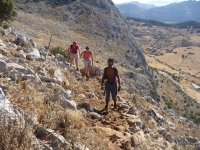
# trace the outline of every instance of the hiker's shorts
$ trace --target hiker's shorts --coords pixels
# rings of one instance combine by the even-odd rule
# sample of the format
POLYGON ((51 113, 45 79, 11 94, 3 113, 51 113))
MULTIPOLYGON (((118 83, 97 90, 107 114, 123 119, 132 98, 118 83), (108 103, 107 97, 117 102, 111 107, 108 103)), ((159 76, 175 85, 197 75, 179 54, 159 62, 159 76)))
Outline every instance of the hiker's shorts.
POLYGON ((105 86, 106 94, 106 101, 108 102, 110 99, 110 93, 112 96, 113 101, 115 101, 116 103, 117 97, 117 83, 115 82, 106 82, 105 86))
POLYGON ((92 61, 90 60, 84 60, 84 65, 87 66, 91 65, 92 63, 92 61))
POLYGON ((76 54, 70 53, 70 58, 73 59, 78 59, 79 57, 78 53, 76 54))

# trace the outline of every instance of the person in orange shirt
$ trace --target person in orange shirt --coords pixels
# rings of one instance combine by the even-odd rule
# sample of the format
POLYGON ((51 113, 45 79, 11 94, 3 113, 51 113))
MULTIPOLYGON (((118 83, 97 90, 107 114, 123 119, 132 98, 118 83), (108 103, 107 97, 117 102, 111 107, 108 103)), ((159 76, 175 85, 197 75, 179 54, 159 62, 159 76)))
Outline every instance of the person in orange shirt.
POLYGON ((82 57, 83 54, 85 69, 85 75, 88 81, 89 77, 89 73, 91 65, 93 65, 93 54, 91 50, 90 51, 88 45, 86 48, 86 50, 85 50, 81 53, 80 57, 82 57))

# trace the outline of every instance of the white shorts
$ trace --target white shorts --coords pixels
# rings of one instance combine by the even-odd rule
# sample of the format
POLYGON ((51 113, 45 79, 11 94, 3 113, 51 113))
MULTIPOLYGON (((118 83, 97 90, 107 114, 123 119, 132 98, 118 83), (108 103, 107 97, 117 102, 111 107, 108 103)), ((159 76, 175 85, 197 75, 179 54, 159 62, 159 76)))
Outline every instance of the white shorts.
POLYGON ((90 60, 84 60, 84 65, 87 66, 91 65, 92 63, 92 61, 90 60))
POLYGON ((70 53, 70 58, 74 59, 78 59, 79 57, 78 53, 76 54, 70 53))

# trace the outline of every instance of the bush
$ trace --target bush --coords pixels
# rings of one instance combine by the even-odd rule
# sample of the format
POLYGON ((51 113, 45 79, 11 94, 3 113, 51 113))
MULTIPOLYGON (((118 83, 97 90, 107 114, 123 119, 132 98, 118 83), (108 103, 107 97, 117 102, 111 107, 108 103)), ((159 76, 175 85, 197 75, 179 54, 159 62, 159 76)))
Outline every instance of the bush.
POLYGON ((2 22, 5 21, 12 21, 15 16, 16 16, 16 12, 14 10, 14 5, 13 0, 0 0, 0 25, 2 25, 2 22))
POLYGON ((64 50, 63 52, 63 48, 59 47, 54 47, 50 49, 50 53, 54 55, 59 54, 63 55, 67 60, 68 57, 68 52, 67 54, 64 50))
POLYGON ((172 100, 166 100, 165 103, 168 107, 169 108, 177 111, 178 109, 172 100))
POLYGON ((4 21, 2 24, 3 29, 7 29, 11 26, 10 25, 9 23, 4 21))
POLYGON ((183 115, 186 119, 187 118, 191 120, 195 123, 199 125, 200 123, 200 116, 199 118, 197 114, 190 114, 186 113, 183 115))

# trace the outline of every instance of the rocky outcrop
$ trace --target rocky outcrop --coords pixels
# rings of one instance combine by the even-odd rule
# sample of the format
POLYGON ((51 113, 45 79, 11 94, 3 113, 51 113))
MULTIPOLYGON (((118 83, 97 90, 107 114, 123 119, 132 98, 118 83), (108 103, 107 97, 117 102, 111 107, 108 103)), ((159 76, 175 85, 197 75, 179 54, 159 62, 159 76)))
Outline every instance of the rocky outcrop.
MULTIPOLYGON (((45 103, 47 104, 52 101, 58 101, 63 109, 68 109, 77 110, 77 105, 72 99, 71 90, 65 89, 61 86, 65 81, 65 85, 69 85, 69 81, 65 78, 64 78, 63 74, 59 68, 54 69, 54 77, 48 76, 48 70, 43 67, 37 65, 32 64, 34 61, 41 62, 41 57, 40 53, 46 53, 43 49, 38 50, 38 48, 34 41, 25 36, 20 40, 21 35, 19 33, 7 30, 6 31, 8 37, 14 34, 18 42, 17 44, 15 39, 13 42, 4 42, 0 39, 0 45, 5 51, 1 51, 0 58, 0 68, 1 78, 7 78, 14 82, 28 81, 32 82, 32 86, 39 84, 43 85, 47 83, 43 90, 47 92, 52 88, 56 86, 61 91, 52 94, 51 100, 49 96, 45 98, 45 103), (24 57, 19 57, 19 55, 12 53, 14 52, 18 53, 20 48, 20 53, 23 53, 24 57), (9 50, 14 49, 14 51, 9 50)), ((56 149, 59 147, 65 148, 70 145, 63 136, 57 134, 52 130, 45 127, 40 124, 37 119, 37 116, 33 116, 32 114, 27 112, 19 107, 14 105, 7 99, 5 94, 9 88, 4 85, 1 82, 0 87, 0 117, 5 119, 0 120, 0 126, 6 128, 15 128, 21 132, 27 128, 27 123, 35 132, 30 133, 31 144, 32 143, 31 147, 35 149, 52 149, 56 149), (47 140, 51 141, 48 145, 42 142, 38 142, 41 137, 48 137, 47 140)), ((46 60, 44 56, 44 61, 49 61, 54 66, 60 65, 61 61, 65 64, 63 69, 72 70, 73 75, 80 79, 80 73, 76 72, 67 62, 59 59, 59 57, 55 62, 50 60, 55 57, 52 56, 52 58, 46 60)), ((80 149, 82 149, 78 147, 86 147, 79 144, 77 144, 73 147, 80 149)), ((48 66, 49 63, 44 62, 42 66, 48 66)), ((47 52, 49 56, 52 54, 47 52)))

